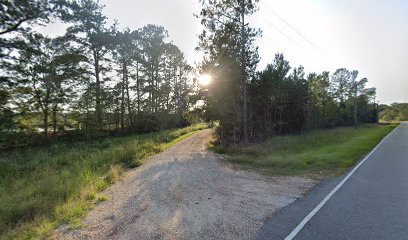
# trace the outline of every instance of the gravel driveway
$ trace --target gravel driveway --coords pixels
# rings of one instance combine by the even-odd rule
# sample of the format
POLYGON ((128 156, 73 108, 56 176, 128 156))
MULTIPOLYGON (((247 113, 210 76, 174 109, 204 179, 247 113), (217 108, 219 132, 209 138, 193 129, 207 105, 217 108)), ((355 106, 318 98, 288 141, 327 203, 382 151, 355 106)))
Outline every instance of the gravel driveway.
POLYGON ((138 168, 130 171, 123 180, 107 189, 104 194, 108 195, 108 201, 98 204, 85 218, 83 228, 58 234, 58 238, 71 239, 244 239, 251 239, 268 217, 278 209, 284 207, 303 195, 315 182, 311 179, 300 177, 279 177, 267 178, 252 172, 232 169, 221 163, 215 154, 206 150, 206 144, 210 138, 211 130, 204 130, 181 141, 169 149, 148 159, 145 164, 138 168))

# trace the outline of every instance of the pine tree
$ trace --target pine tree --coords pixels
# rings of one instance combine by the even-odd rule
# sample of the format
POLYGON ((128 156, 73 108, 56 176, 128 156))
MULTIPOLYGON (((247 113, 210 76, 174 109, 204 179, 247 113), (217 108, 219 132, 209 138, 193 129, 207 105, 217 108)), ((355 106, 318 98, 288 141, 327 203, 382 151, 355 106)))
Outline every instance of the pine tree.
MULTIPOLYGON (((225 63, 219 59, 225 58, 234 61, 239 67, 240 76, 233 76, 240 90, 240 94, 239 102, 234 102, 233 105, 238 104, 240 107, 240 115, 241 125, 238 129, 240 140, 247 144, 248 140, 248 102, 247 89, 249 80, 255 76, 255 72, 256 66, 259 60, 257 49, 254 45, 255 38, 259 35, 259 31, 248 26, 245 17, 251 15, 257 10, 256 6, 257 0, 229 0, 225 1, 217 0, 201 0, 202 9, 200 13, 197 17, 201 18, 201 22, 205 29, 200 36, 200 41, 198 49, 202 50, 207 55, 203 64, 207 69, 203 69, 211 72, 210 67, 225 63)), ((214 117, 227 127, 229 123, 225 120, 218 119, 215 115, 214 117)), ((236 134, 235 126, 233 131, 234 137, 236 134)), ((235 109, 234 105, 228 108, 235 109)))

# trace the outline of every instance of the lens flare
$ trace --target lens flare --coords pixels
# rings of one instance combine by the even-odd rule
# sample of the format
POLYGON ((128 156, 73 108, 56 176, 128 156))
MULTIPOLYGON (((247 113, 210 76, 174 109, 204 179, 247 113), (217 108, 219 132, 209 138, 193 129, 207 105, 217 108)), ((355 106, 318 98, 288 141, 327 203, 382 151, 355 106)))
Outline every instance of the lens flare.
POLYGON ((211 82, 212 78, 210 75, 206 74, 201 74, 203 75, 200 75, 198 79, 200 84, 203 85, 207 85, 211 82))

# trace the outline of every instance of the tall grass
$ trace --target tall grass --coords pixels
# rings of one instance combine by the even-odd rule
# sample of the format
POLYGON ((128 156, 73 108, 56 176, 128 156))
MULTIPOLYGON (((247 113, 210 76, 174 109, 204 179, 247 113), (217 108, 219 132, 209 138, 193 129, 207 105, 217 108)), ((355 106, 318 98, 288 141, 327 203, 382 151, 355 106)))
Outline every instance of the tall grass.
POLYGON ((321 130, 313 131, 303 135, 283 136, 274 137, 264 143, 243 148, 238 148, 222 149, 215 147, 215 150, 226 154, 228 161, 259 170, 263 173, 269 175, 308 175, 319 178, 342 173, 353 165, 372 149, 379 141, 393 129, 397 125, 372 125, 363 125, 356 130, 350 127, 345 127, 328 130, 321 130))
POLYGON ((48 235, 58 226, 65 223, 74 228, 80 226, 80 218, 98 202, 108 200, 100 192, 119 179, 126 168, 136 167, 141 165, 146 157, 164 150, 182 138, 208 126, 205 124, 200 124, 189 127, 155 133, 117 138, 111 138, 98 142, 75 144, 55 144, 45 148, 34 148, 18 149, 0 154, 0 239, 14 239, 41 238, 48 235))

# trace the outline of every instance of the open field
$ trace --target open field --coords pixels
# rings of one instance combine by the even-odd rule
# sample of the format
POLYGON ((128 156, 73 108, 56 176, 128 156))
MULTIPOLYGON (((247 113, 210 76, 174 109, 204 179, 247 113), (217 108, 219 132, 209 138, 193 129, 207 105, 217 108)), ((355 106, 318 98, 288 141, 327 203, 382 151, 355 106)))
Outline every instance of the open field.
POLYGON ((17 238, 29 238, 46 235, 62 223, 67 223, 71 227, 78 227, 82 216, 98 202, 109 200, 104 196, 100 192, 119 179, 126 168, 136 167, 142 164, 144 159, 148 156, 165 150, 174 144, 201 129, 208 128, 205 123, 181 129, 171 130, 148 134, 117 138, 111 138, 98 142, 74 144, 55 144, 46 148, 26 148, 0 153, 0 239, 17 238))
POLYGON ((352 127, 344 127, 327 130, 316 130, 303 135, 287 136, 278 136, 269 140, 264 143, 243 148, 239 148, 225 149, 217 147, 213 147, 216 152, 225 153, 226 158, 229 162, 237 164, 244 167, 254 168, 267 175, 307 175, 318 178, 341 174, 359 160, 366 154, 385 136, 398 125, 394 124, 386 125, 377 125, 371 124, 361 126, 356 130, 352 127))

